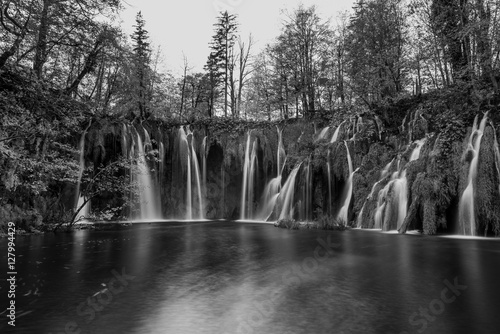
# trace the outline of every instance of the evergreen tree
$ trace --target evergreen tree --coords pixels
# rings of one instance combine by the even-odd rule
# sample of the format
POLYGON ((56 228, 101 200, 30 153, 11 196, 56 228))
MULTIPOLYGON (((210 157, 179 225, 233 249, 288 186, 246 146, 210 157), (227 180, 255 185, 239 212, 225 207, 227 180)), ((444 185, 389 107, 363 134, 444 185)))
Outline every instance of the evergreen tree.
POLYGON ((136 94, 137 102, 141 118, 146 117, 148 96, 148 87, 151 57, 151 53, 148 32, 145 28, 145 22, 140 11, 139 11, 136 17, 136 21, 135 30, 131 37, 133 41, 134 61, 135 72, 137 83, 136 94))
POLYGON ((211 52, 206 67, 211 79, 210 81, 216 86, 212 88, 214 93, 221 84, 223 85, 224 97, 224 115, 227 116, 228 102, 228 93, 230 80, 229 76, 231 61, 232 50, 235 42, 237 29, 236 16, 225 11, 219 16, 218 21, 215 25, 215 34, 210 46, 211 52))

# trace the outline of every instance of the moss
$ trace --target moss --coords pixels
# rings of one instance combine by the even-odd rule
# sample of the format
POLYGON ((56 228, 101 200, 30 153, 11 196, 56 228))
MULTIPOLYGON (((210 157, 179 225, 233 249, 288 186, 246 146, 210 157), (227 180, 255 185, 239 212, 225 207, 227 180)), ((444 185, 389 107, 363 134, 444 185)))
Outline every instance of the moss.
POLYGON ((494 139, 493 130, 491 127, 487 127, 483 137, 479 154, 477 180, 475 187, 475 197, 476 223, 479 235, 487 235, 493 231, 498 231, 500 223, 500 206, 497 204, 500 203, 500 196, 498 186, 500 181, 498 177, 498 173, 496 166, 494 147, 493 143, 494 139))

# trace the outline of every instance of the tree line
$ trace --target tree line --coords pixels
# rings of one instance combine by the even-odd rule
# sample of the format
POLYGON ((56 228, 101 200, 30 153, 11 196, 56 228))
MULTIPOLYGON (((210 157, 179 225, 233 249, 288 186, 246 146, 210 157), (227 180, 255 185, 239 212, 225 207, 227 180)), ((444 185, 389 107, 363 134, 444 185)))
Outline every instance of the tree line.
POLYGON ((336 108, 355 105, 370 107, 405 96, 421 94, 431 90, 460 85, 475 93, 498 92, 500 44, 499 3, 493 0, 356 0, 352 10, 329 19, 321 16, 316 7, 300 7, 283 13, 281 29, 273 42, 261 50, 255 50, 252 36, 244 37, 239 34, 238 16, 222 11, 214 24, 214 31, 206 64, 202 72, 193 72, 186 56, 180 78, 158 70, 161 59, 160 51, 154 51, 148 36, 147 24, 139 11, 132 36, 128 36, 112 23, 122 9, 121 0, 0 0, 0 70, 18 71, 37 81, 49 83, 51 88, 90 105, 92 112, 98 115, 125 115, 142 119, 152 116, 185 120, 192 118, 222 116, 241 118, 271 119, 306 116, 316 112, 333 112, 336 108))

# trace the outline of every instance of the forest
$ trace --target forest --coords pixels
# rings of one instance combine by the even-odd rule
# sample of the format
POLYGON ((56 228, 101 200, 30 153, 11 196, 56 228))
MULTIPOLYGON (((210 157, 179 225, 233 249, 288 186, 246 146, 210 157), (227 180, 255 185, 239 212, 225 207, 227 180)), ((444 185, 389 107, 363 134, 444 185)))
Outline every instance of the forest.
MULTIPOLYGON (((268 153, 262 143, 272 141, 270 168, 259 166, 265 175, 280 174, 280 140, 275 133, 276 126, 283 132, 287 155, 285 175, 292 175, 293 163, 306 159, 314 160, 310 178, 321 195, 312 194, 310 214, 290 214, 295 218, 333 217, 341 211, 343 194, 331 195, 332 189, 344 189, 349 178, 353 179, 352 201, 347 203, 346 224, 354 225, 366 213, 364 202, 382 171, 392 157, 406 155, 407 164, 414 139, 429 138, 423 147, 427 164, 415 162, 408 181, 407 224, 431 234, 451 226, 467 186, 468 166, 474 159, 467 156, 468 143, 479 154, 470 127, 479 131, 477 116, 489 115, 480 129, 488 143, 489 157, 479 155, 479 168, 485 165, 487 180, 473 180, 488 187, 475 186, 474 194, 485 200, 468 211, 483 218, 478 230, 486 235, 500 233, 499 212, 494 208, 500 197, 500 157, 494 124, 500 120, 500 2, 493 0, 357 0, 349 13, 319 13, 315 7, 300 6, 283 12, 281 28, 274 41, 258 51, 252 36, 240 36, 238 15, 221 11, 212 27, 196 27, 214 30, 204 71, 193 72, 186 55, 181 76, 161 71, 162 55, 149 38, 148 23, 138 11, 133 34, 128 37, 115 22, 124 5, 120 0, 0 0, 0 222, 19 221, 27 227, 77 221, 74 203, 75 189, 83 189, 86 201, 97 200, 92 204, 98 219, 122 218, 130 213, 137 184, 130 183, 132 169, 142 167, 137 154, 137 132, 146 145, 150 170, 160 182, 167 173, 160 170, 162 157, 178 155, 177 127, 190 127, 214 139, 208 144, 186 130, 186 147, 189 164, 206 154, 208 161, 237 160, 241 175, 245 170, 245 135, 257 139, 265 157, 268 153), (322 142, 321 130, 340 129, 344 123, 344 138, 358 138, 333 148, 322 142), (345 146, 359 172, 348 173, 345 146), (224 153, 199 153, 223 142, 224 153), (136 151, 120 147, 120 140, 136 143, 136 151), (175 129, 175 134, 161 135, 159 129, 175 129), (299 134, 312 135, 300 144, 299 134), (336 151, 338 160, 326 163, 336 151), (236 136, 234 147, 226 143, 236 136), (82 156, 82 137, 87 149, 82 156), (123 126, 134 134, 124 135, 123 126), (139 125, 143 130, 129 130, 139 125)), ((265 185, 253 180, 256 190, 248 207, 256 206, 265 185)), ((184 186, 182 191, 169 190, 169 197, 195 196, 184 186)), ((240 187, 251 182, 239 174, 233 191, 240 195, 240 187)), ((239 217, 239 212, 224 209, 213 216, 239 217)), ((377 211, 374 207, 366 221, 372 220, 377 211)), ((173 158, 169 165, 186 164, 173 158)), ((175 184, 174 170, 168 182, 175 184)), ((164 199, 162 213, 169 212, 164 199)))

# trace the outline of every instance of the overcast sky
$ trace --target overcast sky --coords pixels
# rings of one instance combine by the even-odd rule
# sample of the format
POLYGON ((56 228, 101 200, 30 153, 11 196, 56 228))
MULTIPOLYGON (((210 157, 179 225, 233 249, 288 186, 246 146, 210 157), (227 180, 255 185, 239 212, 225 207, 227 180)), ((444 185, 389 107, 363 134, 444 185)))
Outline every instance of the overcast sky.
POLYGON ((331 18, 334 23, 339 12, 349 10, 353 7, 354 0, 232 0, 184 0, 170 1, 148 0, 125 0, 125 11, 121 14, 123 30, 128 34, 132 33, 137 11, 141 11, 146 23, 146 28, 154 45, 161 48, 166 68, 176 74, 181 73, 184 52, 193 71, 201 71, 209 54, 209 43, 214 33, 214 24, 220 11, 226 9, 231 13, 238 14, 239 34, 246 40, 251 32, 255 41, 254 53, 256 53, 277 36, 281 26, 280 22, 284 17, 280 12, 285 9, 292 12, 301 3, 306 7, 316 5, 318 14, 324 19, 331 18))

